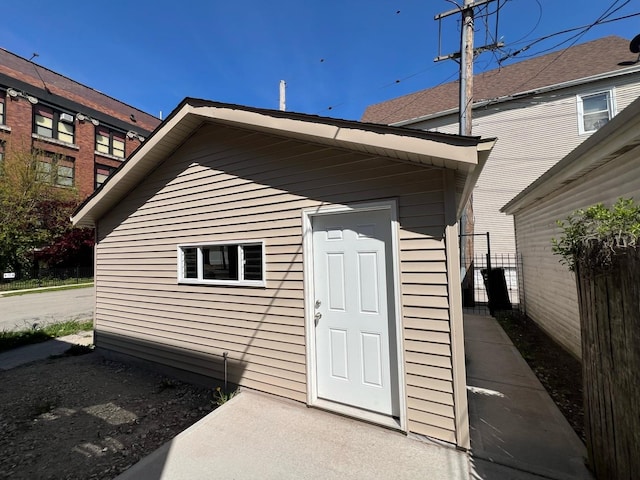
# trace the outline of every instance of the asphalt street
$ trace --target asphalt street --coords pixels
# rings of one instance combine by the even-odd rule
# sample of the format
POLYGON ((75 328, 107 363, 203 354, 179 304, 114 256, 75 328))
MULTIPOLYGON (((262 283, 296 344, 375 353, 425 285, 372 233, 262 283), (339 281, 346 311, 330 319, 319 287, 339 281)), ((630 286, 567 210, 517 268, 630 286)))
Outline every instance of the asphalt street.
POLYGON ((0 331, 6 331, 30 327, 34 324, 46 324, 70 320, 83 320, 92 318, 94 309, 94 287, 89 287, 60 291, 46 291, 16 296, 0 297, 0 331))

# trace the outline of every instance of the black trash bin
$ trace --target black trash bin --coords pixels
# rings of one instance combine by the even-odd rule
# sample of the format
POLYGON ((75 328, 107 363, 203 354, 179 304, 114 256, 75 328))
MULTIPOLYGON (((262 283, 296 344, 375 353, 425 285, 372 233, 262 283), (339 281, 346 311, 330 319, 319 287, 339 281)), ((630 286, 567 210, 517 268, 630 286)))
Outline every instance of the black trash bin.
POLYGON ((493 268, 491 269, 485 269, 481 270, 488 299, 488 307, 491 315, 493 316, 496 311, 507 310, 511 310, 512 308, 508 293, 505 276, 504 269, 500 268, 493 268))

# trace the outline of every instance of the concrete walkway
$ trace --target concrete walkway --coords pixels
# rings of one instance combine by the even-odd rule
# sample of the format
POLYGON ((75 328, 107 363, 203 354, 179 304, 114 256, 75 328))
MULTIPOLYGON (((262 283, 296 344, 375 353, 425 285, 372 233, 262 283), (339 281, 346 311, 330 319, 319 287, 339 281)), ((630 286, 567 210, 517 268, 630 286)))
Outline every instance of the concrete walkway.
POLYGON ((592 479, 584 463, 586 451, 584 446, 529 367, 495 319, 487 316, 465 315, 465 346, 471 433, 471 460, 472 478, 477 479, 592 479))
POLYGON ((73 345, 91 345, 93 342, 93 331, 87 331, 76 334, 57 338, 40 343, 25 346, 0 353, 0 370, 8 370, 15 367, 32 362, 46 359, 53 355, 59 355, 64 353, 67 349, 73 345))

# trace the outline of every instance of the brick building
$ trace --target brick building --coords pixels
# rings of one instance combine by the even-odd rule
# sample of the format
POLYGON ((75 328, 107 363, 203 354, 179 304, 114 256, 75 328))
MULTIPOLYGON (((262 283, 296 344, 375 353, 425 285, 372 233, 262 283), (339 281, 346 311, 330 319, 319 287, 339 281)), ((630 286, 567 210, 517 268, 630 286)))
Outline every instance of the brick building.
POLYGON ((159 119, 142 111, 5 50, 0 48, 0 160, 6 155, 18 151, 36 151, 39 156, 38 170, 40 179, 64 187, 75 187, 83 199, 89 196, 160 123, 159 119))

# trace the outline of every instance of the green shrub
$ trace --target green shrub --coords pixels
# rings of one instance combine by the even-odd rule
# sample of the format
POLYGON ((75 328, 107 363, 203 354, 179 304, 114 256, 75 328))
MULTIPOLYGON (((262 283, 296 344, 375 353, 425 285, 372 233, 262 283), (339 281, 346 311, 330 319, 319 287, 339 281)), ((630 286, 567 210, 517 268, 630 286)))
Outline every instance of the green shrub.
POLYGON ((575 271, 577 262, 581 262, 593 269, 603 269, 609 267, 613 255, 625 248, 631 247, 636 248, 640 234, 640 206, 636 205, 632 199, 620 198, 611 208, 607 208, 601 203, 575 211, 564 221, 558 219, 557 223, 562 231, 561 237, 552 239, 552 252, 561 257, 561 263, 567 266, 571 271, 575 271))

